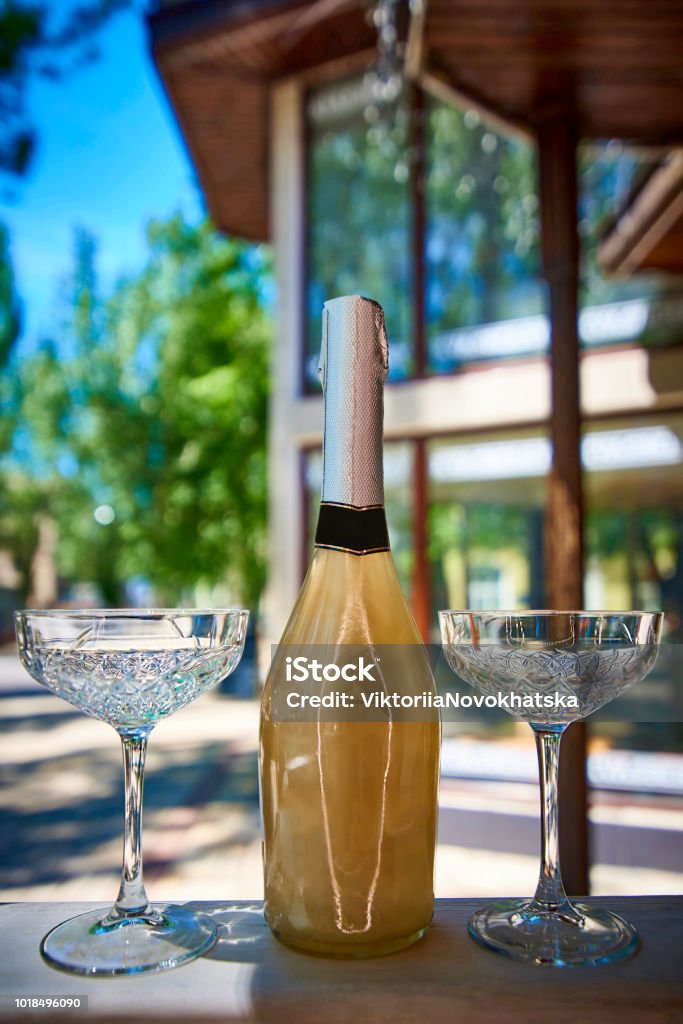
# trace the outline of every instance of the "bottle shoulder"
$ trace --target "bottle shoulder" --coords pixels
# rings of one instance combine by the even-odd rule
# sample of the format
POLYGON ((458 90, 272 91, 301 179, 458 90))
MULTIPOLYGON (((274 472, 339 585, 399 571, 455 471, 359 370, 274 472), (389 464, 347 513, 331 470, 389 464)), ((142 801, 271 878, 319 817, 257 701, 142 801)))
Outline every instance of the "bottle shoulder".
POLYGON ((402 643, 421 643, 420 636, 402 590, 390 552, 380 552, 361 556, 331 549, 317 548, 282 638, 282 642, 379 644, 402 643))

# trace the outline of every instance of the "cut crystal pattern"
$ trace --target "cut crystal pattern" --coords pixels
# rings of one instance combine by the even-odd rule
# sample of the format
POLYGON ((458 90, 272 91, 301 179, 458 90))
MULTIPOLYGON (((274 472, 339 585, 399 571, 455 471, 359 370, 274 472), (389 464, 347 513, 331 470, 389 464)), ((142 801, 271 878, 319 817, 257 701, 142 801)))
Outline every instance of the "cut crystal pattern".
POLYGON ((538 648, 510 647, 500 643, 448 643, 444 645, 446 658, 453 671, 482 694, 497 696, 498 692, 526 696, 557 694, 578 699, 578 708, 510 708, 510 713, 525 721, 543 724, 566 724, 589 715, 613 700, 647 675, 657 657, 658 645, 654 643, 628 645, 620 641, 613 644, 607 643, 538 648))
POLYGON ((87 649, 79 637, 79 646, 35 641, 21 654, 27 669, 37 679, 52 691, 87 714, 119 728, 151 726, 184 706, 232 672, 241 655, 241 644, 237 643, 204 649, 184 646, 176 648, 128 650, 102 647, 87 649))

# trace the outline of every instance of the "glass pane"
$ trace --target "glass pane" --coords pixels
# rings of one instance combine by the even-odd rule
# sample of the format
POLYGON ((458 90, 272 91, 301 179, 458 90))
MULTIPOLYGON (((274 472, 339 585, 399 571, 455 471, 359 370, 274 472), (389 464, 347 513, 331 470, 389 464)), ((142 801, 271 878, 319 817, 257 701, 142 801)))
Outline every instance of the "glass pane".
POLYGON ((385 310, 390 347, 389 379, 401 379, 412 373, 411 238, 410 177, 406 153, 406 123, 400 115, 390 126, 367 122, 366 113, 371 100, 362 78, 318 89, 310 93, 307 105, 308 150, 307 173, 307 246, 305 388, 312 391, 319 386, 317 374, 322 306, 325 300, 341 295, 359 293, 378 300, 385 310))
POLYGON ((683 414, 679 413, 650 419, 608 423, 592 429, 584 441, 586 524, 586 602, 588 607, 662 609, 666 612, 662 650, 653 671, 631 701, 654 701, 660 721, 649 721, 648 709, 643 707, 642 721, 588 721, 590 805, 592 847, 591 888, 597 892, 680 892, 683 885, 681 865, 683 814, 683 711, 681 696, 680 657, 672 657, 671 643, 683 644, 683 414))
MULTIPOLYGON (((414 552, 412 544, 412 479, 413 447, 410 442, 388 441, 384 446, 385 505, 392 555, 405 596, 409 599, 414 561, 414 552)), ((312 450, 304 454, 305 468, 304 475, 306 492, 307 542, 308 550, 312 550, 316 528, 322 483, 322 454, 320 450, 312 450)))
POLYGON ((506 609, 543 606, 543 527, 545 480, 549 459, 549 444, 544 436, 528 434, 523 436, 497 435, 493 438, 441 439, 431 442, 428 451, 429 481, 429 559, 432 570, 432 592, 434 611, 434 639, 438 642, 436 611, 440 608, 506 609))
MULTIPOLYGON (((500 433, 486 435, 435 439, 428 444, 429 560, 431 567, 434 643, 439 642, 436 612, 439 608, 505 608, 542 606, 543 507, 549 448, 547 439, 537 433, 500 433)), ((450 895, 494 895, 486 873, 495 874, 498 890, 533 892, 537 870, 538 795, 533 741, 529 727, 510 716, 496 716, 486 711, 472 711, 458 721, 443 721, 442 768, 437 886, 450 895), (471 870, 473 855, 477 861, 476 873, 471 870)), ((443 661, 439 667, 443 686, 450 682, 450 671, 443 661)))
POLYGON ((427 109, 427 148, 426 327, 429 369, 437 374, 474 360, 523 355, 545 350, 548 341, 547 322, 544 316, 544 289, 538 277, 539 255, 539 218, 534 147, 522 140, 505 137, 484 124, 476 111, 430 100, 427 109))
POLYGON ((584 453, 587 516, 586 529, 586 593, 589 606, 604 608, 625 608, 662 609, 669 615, 669 627, 683 620, 683 472, 683 415, 679 414, 655 421, 645 421, 636 426, 615 424, 591 432, 584 441, 584 453))
POLYGON ((647 346, 667 345, 679 341, 683 317, 680 282, 652 272, 628 277, 603 275, 599 260, 600 244, 609 226, 651 170, 656 156, 644 156, 628 149, 618 139, 580 145, 578 159, 579 181, 579 232, 581 240, 581 277, 579 330, 582 345, 590 347, 636 341, 647 346))
MULTIPOLYGON (((591 432, 584 441, 583 459, 586 470, 586 606, 608 609, 633 608, 665 611, 665 642, 683 643, 683 426, 683 414, 677 414, 633 424, 614 423, 591 432)), ((610 736, 628 749, 667 749, 683 751, 683 725, 678 722, 620 723, 617 732, 603 723, 593 725, 593 735, 610 736)), ((661 657, 652 676, 660 686, 671 688, 671 697, 681 682, 677 679, 665 679, 668 661, 661 657)))

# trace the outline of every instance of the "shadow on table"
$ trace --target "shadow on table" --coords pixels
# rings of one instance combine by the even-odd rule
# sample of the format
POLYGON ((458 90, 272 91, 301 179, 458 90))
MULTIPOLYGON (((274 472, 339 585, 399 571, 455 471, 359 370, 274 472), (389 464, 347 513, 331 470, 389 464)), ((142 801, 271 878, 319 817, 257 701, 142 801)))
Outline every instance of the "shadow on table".
POLYGON ((264 943, 271 940, 270 932, 264 918, 262 905, 259 901, 252 904, 241 903, 233 905, 229 904, 207 911, 206 904, 201 902, 189 902, 184 905, 189 908, 208 915, 215 921, 219 930, 218 941, 207 956, 208 959, 220 960, 239 963, 254 963, 260 958, 258 950, 262 951, 264 943))
MULTIPOLYGON (((459 965, 468 958, 470 941, 464 928, 455 932, 436 922, 421 941, 409 949, 383 957, 363 960, 338 960, 304 954, 288 949, 274 938, 265 922, 261 903, 219 907, 210 914, 220 926, 219 939, 207 959, 252 966, 245 1000, 249 1008, 248 1019, 261 1022, 308 1021, 315 1017, 333 1024, 357 1020, 374 1020, 373 1009, 382 1006, 381 1020, 429 1020, 436 1003, 443 1004, 451 998, 447 991, 452 982, 452 976, 443 977, 443 964, 459 965)), ((206 912, 206 905, 198 903, 193 906, 206 912)))
MULTIPOLYGON (((109 874, 115 887, 119 856, 112 859, 110 844, 121 842, 123 823, 123 776, 113 735, 111 749, 102 748, 45 758, 39 755, 22 763, 4 765, 0 770, 0 784, 5 795, 0 811, 0 870, 3 888, 56 884, 86 873, 90 876, 109 874), (93 780, 90 794, 83 780, 93 780)), ((252 809, 255 815, 258 802, 255 752, 236 751, 223 744, 205 744, 199 757, 196 748, 151 748, 145 775, 145 811, 149 817, 156 812, 189 808, 197 812, 212 801, 252 809)), ((250 833, 239 827, 228 841, 221 835, 220 847, 244 845, 256 836, 256 820, 250 833)), ((147 878, 153 879, 172 867, 171 862, 149 856, 145 860, 147 878)), ((195 858, 209 853, 218 843, 209 835, 191 851, 195 858)))
MULTIPOLYGON (((235 1003, 245 1020, 262 1024, 305 1024, 323 1019, 327 1024, 348 1024, 355 1021, 466 1021, 525 1020, 527 1024, 570 1023, 577 1020, 632 1021, 658 1021, 679 1019, 682 992, 678 959, 672 950, 680 948, 681 928, 680 911, 659 898, 633 900, 615 898, 597 901, 601 905, 609 904, 634 921, 644 946, 633 959, 603 967, 574 968, 570 971, 544 970, 492 955, 471 942, 465 925, 478 900, 442 901, 426 937, 405 951, 367 960, 336 960, 293 952, 275 940, 264 921, 261 903, 214 906, 208 911, 220 926, 219 941, 206 958, 240 965, 226 983, 239 992, 235 1003)), ((207 912, 206 904, 189 905, 207 912)))

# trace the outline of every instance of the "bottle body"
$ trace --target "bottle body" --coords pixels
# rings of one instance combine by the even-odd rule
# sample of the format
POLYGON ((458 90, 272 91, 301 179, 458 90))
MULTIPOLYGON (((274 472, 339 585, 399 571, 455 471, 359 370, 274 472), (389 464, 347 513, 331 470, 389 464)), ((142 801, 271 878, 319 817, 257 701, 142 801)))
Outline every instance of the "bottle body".
POLYGON ((309 571, 271 665, 263 696, 260 746, 266 919, 277 937, 296 948, 328 956, 353 957, 380 955, 408 945, 420 937, 431 920, 441 724, 435 711, 415 722, 390 710, 378 717, 352 718, 315 712, 291 718, 280 712, 288 688, 287 667, 295 646, 332 646, 337 652, 366 646, 383 690, 405 697, 436 690, 426 654, 400 586, 391 556, 384 509, 382 441, 383 389, 388 367, 388 349, 382 309, 377 303, 359 296, 347 296, 324 303, 320 371, 324 397, 323 483, 315 550, 309 571), (380 645, 392 645, 384 658, 372 656, 380 645))
POLYGON ((439 717, 418 721, 276 721, 271 711, 275 688, 285 685, 282 661, 288 644, 400 644, 406 672, 390 682, 393 691, 410 696, 435 688, 426 657, 388 551, 361 555, 318 547, 281 643, 282 657, 276 653, 264 691, 261 728, 261 784, 264 837, 265 916, 275 935, 289 945, 323 955, 355 957, 381 955, 409 945, 421 936, 432 918, 440 739, 439 717))

